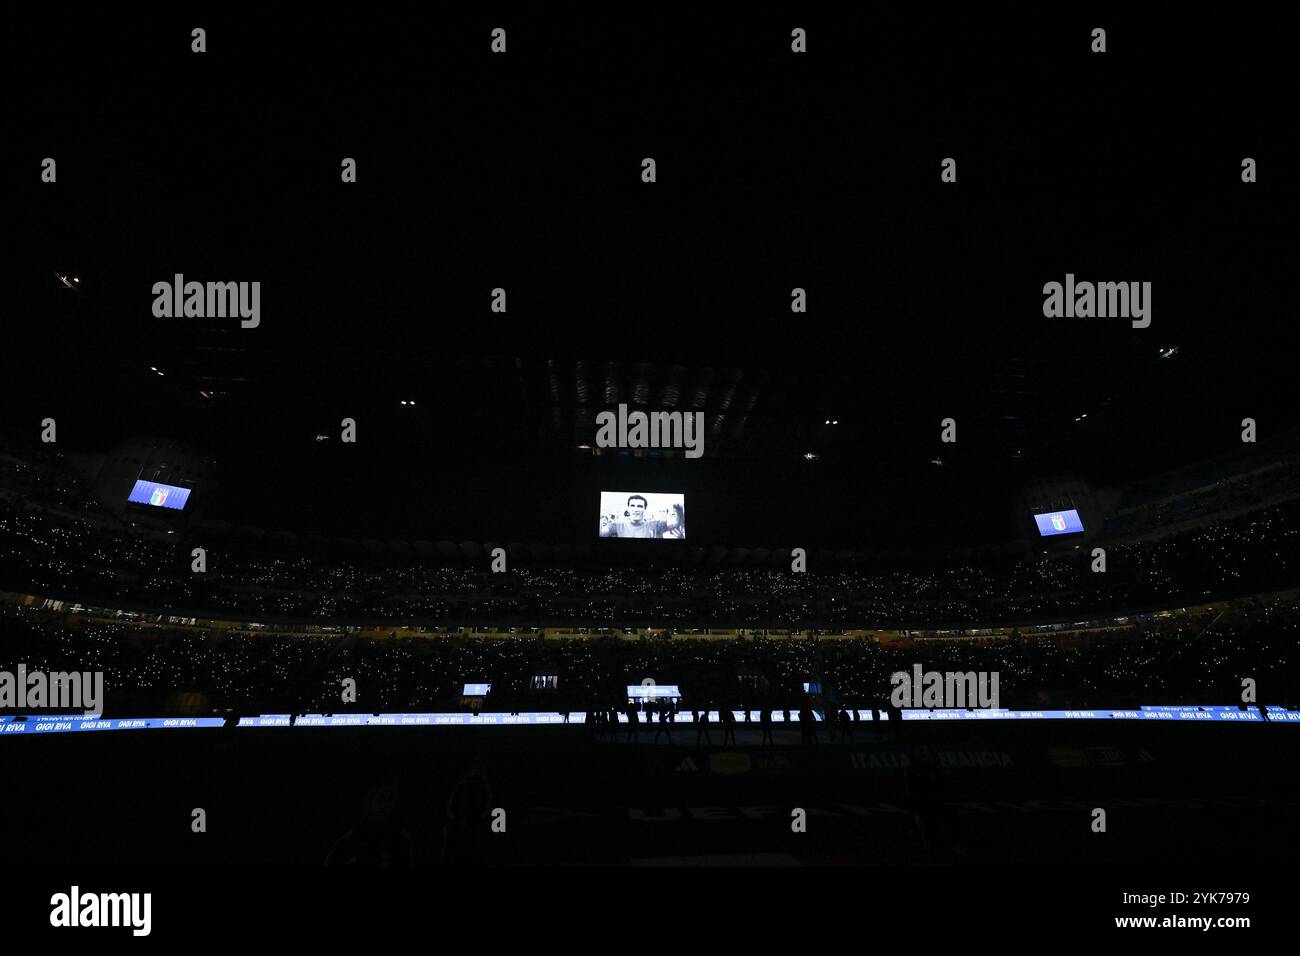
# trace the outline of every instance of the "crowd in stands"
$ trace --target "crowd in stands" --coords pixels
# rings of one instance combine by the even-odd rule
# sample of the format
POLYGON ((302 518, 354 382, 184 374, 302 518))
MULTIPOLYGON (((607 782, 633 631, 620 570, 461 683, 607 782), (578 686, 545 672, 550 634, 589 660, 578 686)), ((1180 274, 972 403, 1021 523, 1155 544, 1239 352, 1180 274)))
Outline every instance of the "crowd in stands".
POLYGON ((997 672, 1003 708, 1134 707, 1151 704, 1231 704, 1240 702, 1243 677, 1256 681, 1262 703, 1300 706, 1300 607, 1282 600, 1246 599, 1223 611, 1191 612, 1122 623, 1104 634, 1063 638, 1021 635, 981 640, 935 639, 885 643, 869 639, 770 639, 596 638, 592 639, 365 636, 268 637, 199 627, 165 627, 103 622, 72 614, 0 604, 0 670, 104 671, 109 715, 141 715, 176 707, 178 693, 202 699, 204 710, 255 713, 427 712, 468 708, 460 693, 465 683, 491 683, 487 709, 498 711, 576 711, 627 706, 626 687, 646 680, 680 686, 686 708, 805 707, 804 682, 820 686, 819 706, 885 709, 891 689, 889 675, 920 663, 925 670, 997 672), (341 689, 346 678, 356 681, 357 702, 344 704, 341 689), (555 690, 535 690, 533 677, 557 676, 555 690))
POLYGON ((95 515, 103 510, 79 475, 67 463, 56 460, 33 462, 0 451, 0 499, 26 503, 34 503, 42 509, 62 511, 77 514, 95 515))
POLYGON ((1007 705, 1082 707, 1236 700, 1243 675, 1295 700, 1296 608, 1269 600, 1248 603, 1211 622, 1186 613, 1158 619, 1142 612, 1278 591, 1300 585, 1300 497, 1273 494, 1293 486, 1297 464, 1284 458, 1214 490, 1148 502, 1162 522, 1210 507, 1231 510, 1254 497, 1272 504, 1149 540, 1105 541, 1106 571, 1094 572, 1092 546, 1017 559, 1007 555, 927 570, 881 565, 791 572, 782 566, 661 566, 593 568, 542 563, 497 573, 473 564, 274 554, 262 550, 210 548, 204 573, 191 568, 192 536, 144 531, 99 507, 69 473, 0 454, 0 590, 64 600, 63 614, 4 604, 0 660, 53 669, 104 670, 115 706, 136 713, 173 705, 177 691, 238 712, 337 712, 342 677, 357 679, 365 712, 443 709, 458 705, 461 682, 492 682, 493 709, 539 708, 533 675, 558 675, 559 690, 541 693, 547 709, 618 706, 625 686, 648 677, 682 685, 692 706, 802 706, 802 683, 815 681, 848 707, 881 705, 890 672, 920 662, 933 669, 999 671, 1007 705), (1023 626, 1032 622, 1089 619, 1132 614, 1113 637, 1075 644, 1047 639, 919 642, 910 647, 864 639, 846 640, 546 640, 535 636, 538 626, 696 628, 810 630, 1023 626), (108 623, 72 612, 74 601, 181 616, 395 627, 399 624, 519 626, 520 638, 454 637, 377 639, 352 633, 276 638, 212 629, 108 623))
POLYGON ((370 623, 412 621, 510 624, 646 624, 657 626, 879 627, 1004 624, 1073 615, 1146 609, 1290 587, 1300 581, 1300 498, 1154 540, 1106 545, 1106 573, 1093 572, 1091 548, 1050 555, 963 564, 937 571, 880 570, 791 572, 773 567, 662 567, 590 569, 543 565, 494 573, 484 567, 297 557, 291 559, 208 551, 206 573, 191 572, 191 540, 160 539, 100 524, 82 516, 35 510, 0 499, 0 590, 194 615, 227 614, 255 619, 307 619, 370 623))
POLYGON ((1247 475, 1215 481, 1197 490, 1136 503, 1121 500, 1114 514, 1105 521, 1106 535, 1151 534, 1217 515, 1225 515, 1256 507, 1275 498, 1300 494, 1300 461, 1292 460, 1276 463, 1247 475))

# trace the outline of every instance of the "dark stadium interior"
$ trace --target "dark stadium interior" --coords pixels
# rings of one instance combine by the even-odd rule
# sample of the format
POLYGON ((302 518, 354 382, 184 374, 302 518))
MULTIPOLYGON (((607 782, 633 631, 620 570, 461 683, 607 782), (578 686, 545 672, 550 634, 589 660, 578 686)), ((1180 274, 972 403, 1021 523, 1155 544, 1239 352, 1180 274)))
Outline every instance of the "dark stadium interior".
MULTIPOLYGON (((127 432, 191 441, 219 462, 223 479, 210 496, 227 519, 294 531, 388 537, 584 541, 588 501, 567 493, 636 478, 684 488, 697 500, 697 541, 728 546, 974 544, 1006 530, 1007 509, 990 506, 1036 478, 1066 473, 1109 487, 1239 446, 1240 419, 1253 415, 1270 435, 1300 421, 1290 377, 1295 244, 1277 242, 1293 219, 1295 186, 1278 179, 1227 195, 1201 185, 1223 158, 1198 148, 1198 130, 1238 126, 1281 166, 1295 139, 1262 102, 1214 91, 1214 76, 1178 77, 1204 94, 1164 105, 1165 79, 1134 87, 1131 70, 1068 81, 1057 49, 972 71, 952 48, 991 37, 930 23, 896 28, 927 37, 928 56, 903 49, 733 70, 740 51, 704 53, 716 36, 583 37, 555 24, 498 70, 463 52, 437 56, 428 100, 392 93, 402 47, 386 70, 338 65, 336 43, 398 44, 387 29, 321 28, 297 40, 299 76, 286 86, 258 52, 288 39, 269 24, 233 64, 219 54, 163 88, 122 49, 86 53, 113 61, 93 88, 59 76, 25 110, 38 131, 51 104, 69 100, 85 118, 52 129, 68 183, 19 197, 35 236, 10 299, 32 318, 8 330, 24 359, 10 422, 59 419, 68 447, 108 450, 127 432), (707 448, 701 460, 592 458, 595 413, 618 404, 706 412, 707 448), (216 319, 161 323, 139 304, 153 283, 178 273, 194 279, 262 281, 266 319, 254 330, 216 319), (1065 276, 1152 279, 1154 325, 1042 319, 1041 286, 1065 276), (953 194, 936 202, 931 171, 917 156, 971 155, 953 194), (659 66, 667 50, 693 61, 710 95, 698 103, 659 66), (335 166, 307 162, 321 153, 358 156, 357 193, 330 186, 335 166), (664 173, 652 196, 635 175, 652 142, 664 173), (1084 96, 1106 134, 1060 120, 1084 96), (881 91, 871 108, 843 119, 856 85, 881 91), (362 443, 342 449, 336 437, 343 416, 356 418, 362 443), (569 48, 631 62, 567 66, 569 48), (808 289, 808 313, 790 314, 792 287, 808 289), (958 442, 938 444, 941 419, 958 420, 958 442), (487 309, 495 287, 510 294, 505 315, 487 309), (53 280, 54 271, 83 273, 75 292, 53 280), (512 468, 484 467, 508 449, 512 468)), ((125 42, 146 49, 158 36, 151 30, 125 42)))
POLYGON ((14 179, 0 432, 0 670, 103 672, 105 718, 212 719, 219 725, 167 732, 35 733, 36 709, 1 705, 0 775, 31 813, 0 831, 14 865, 272 866, 369 865, 1082 865, 1290 863, 1300 845, 1294 774, 1300 715, 1300 393, 1295 386, 1300 149, 1284 100, 1286 39, 1243 25, 1205 25, 1126 22, 1105 58, 1088 53, 1089 19, 826 13, 807 22, 818 55, 790 56, 788 15, 633 24, 537 12, 512 19, 509 55, 485 54, 495 12, 408 31, 401 19, 282 22, 269 14, 210 18, 211 53, 189 52, 190 15, 167 13, 132 31, 90 19, 50 32, 19 20, 13 36, 36 62, 68 63, 19 98, 4 173, 14 179), (1001 705, 1025 721, 902 720, 890 676, 913 668, 1000 674, 1001 705), (611 541, 597 535, 598 495, 610 489, 685 495, 686 541, 611 541), (703 456, 674 449, 597 447, 597 414, 619 407, 704 414, 703 456), (1044 318, 1044 282, 1150 280, 1152 321, 1044 318), (261 320, 154 317, 153 284, 185 280, 261 282, 261 320), (510 809, 510 837, 455 836, 461 800, 510 809), (455 718, 447 727, 309 726, 302 715, 421 715, 455 718), (61 795, 116 776, 110 821, 84 821, 61 795), (136 479, 191 489, 181 511, 126 501, 136 479), (1211 707, 1194 719, 1091 719, 1088 713, 1211 707), (1033 516, 1074 510, 1082 532, 1040 538, 1033 516), (666 710, 628 699, 645 682, 681 689, 666 710), (189 822, 203 806, 218 838, 196 846, 189 822), (1112 808, 1105 844, 1087 826, 1093 807, 1112 808), (788 825, 793 807, 817 810, 805 839, 788 825), (36 157, 58 157, 58 183, 39 183, 36 157), (1260 182, 1241 183, 1241 156, 1259 156, 1260 182), (958 157, 958 182, 940 185, 939 161, 958 157), (341 158, 357 158, 357 183, 339 182, 341 158), (550 715, 546 726, 501 726, 515 716, 550 715), (657 182, 640 181, 644 156, 657 159, 657 182), (270 714, 285 725, 237 726, 270 714))

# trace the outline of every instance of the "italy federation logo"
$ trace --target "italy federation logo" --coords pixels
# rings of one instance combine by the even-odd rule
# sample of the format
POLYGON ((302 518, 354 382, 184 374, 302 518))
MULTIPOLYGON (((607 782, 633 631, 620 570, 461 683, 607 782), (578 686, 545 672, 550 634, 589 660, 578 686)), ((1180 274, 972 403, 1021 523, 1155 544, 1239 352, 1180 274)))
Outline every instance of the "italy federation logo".
POLYGON ((155 506, 163 506, 168 496, 168 489, 156 485, 151 494, 151 504, 155 506))
POLYGON ((1063 516, 1058 514, 1053 514, 1050 519, 1053 528, 1058 531, 1062 531, 1066 530, 1066 522, 1063 516))

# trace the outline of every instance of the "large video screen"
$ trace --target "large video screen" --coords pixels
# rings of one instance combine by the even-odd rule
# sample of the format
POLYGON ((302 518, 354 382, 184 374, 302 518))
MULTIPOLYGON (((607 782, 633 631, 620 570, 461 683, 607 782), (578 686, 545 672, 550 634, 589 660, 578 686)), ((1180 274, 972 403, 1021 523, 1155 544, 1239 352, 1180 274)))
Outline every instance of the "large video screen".
POLYGON ((1082 532, 1084 529, 1077 510, 1071 509, 1063 511, 1040 514, 1034 516, 1040 536, 1048 536, 1082 532))
POLYGON ((638 685, 626 685, 628 699, 681 698, 681 694, 678 685, 636 684, 638 685))
POLYGON ((177 510, 182 510, 187 502, 191 489, 141 480, 137 480, 128 498, 129 502, 177 510))
POLYGON ((601 491, 598 535, 603 538, 649 538, 682 540, 686 538, 684 494, 628 491, 601 491))

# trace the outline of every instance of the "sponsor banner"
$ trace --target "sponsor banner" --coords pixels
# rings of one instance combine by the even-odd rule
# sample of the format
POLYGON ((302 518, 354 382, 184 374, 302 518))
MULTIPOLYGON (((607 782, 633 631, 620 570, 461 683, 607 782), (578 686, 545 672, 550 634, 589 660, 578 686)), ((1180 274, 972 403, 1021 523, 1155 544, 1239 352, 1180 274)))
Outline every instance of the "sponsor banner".
POLYGON ((1048 763, 1056 767, 1084 767, 1115 768, 1146 765, 1157 763, 1156 757, 1145 747, 1131 748, 1109 745, 1097 746, 1050 746, 1044 752, 1048 763))
POLYGON ((288 727, 291 723, 291 715, 274 715, 244 716, 239 718, 237 727, 288 727))
POLYGON ((43 716, 38 717, 16 718, 0 723, 0 733, 7 734, 28 733, 66 733, 94 731, 188 729, 223 727, 226 719, 218 717, 198 718, 163 717, 153 718, 97 718, 81 715, 43 716))
MULTIPOLYGON (((1243 709, 1233 706, 1155 706, 1132 710, 1039 710, 971 709, 900 710, 903 720, 1147 720, 1245 723, 1300 724, 1300 712, 1269 705, 1267 722, 1258 709, 1243 709)), ((555 712, 515 713, 310 714, 302 715, 271 714, 239 717, 236 726, 241 728, 276 727, 533 726, 566 724, 565 714, 555 712)), ((0 716, 0 734, 88 732, 92 731, 187 729, 224 727, 224 717, 203 717, 95 718, 79 714, 62 715, 0 716)), ((756 711, 746 723, 744 711, 734 711, 737 729, 759 727, 756 711)), ((692 711, 676 713, 671 726, 689 727, 694 723, 692 711)), ((567 724, 585 724, 588 714, 576 711, 569 713, 567 724)), ((639 714, 639 722, 648 731, 659 724, 639 714)), ((783 711, 772 711, 773 724, 785 724, 783 711)), ((719 712, 710 711, 708 720, 715 728, 719 723, 719 712)), ((861 722, 872 720, 872 711, 858 711, 861 722)), ((619 723, 627 724, 626 714, 618 713, 619 723)), ((877 719, 883 721, 888 718, 882 710, 877 719)), ((825 715, 814 712, 815 719, 822 721, 825 715)))
MULTIPOLYGON (((759 726, 760 716, 758 711, 753 711, 749 721, 745 721, 745 711, 737 710, 732 712, 738 728, 745 726, 759 726)), ((694 723, 695 712, 688 708, 674 713, 673 724, 689 725, 694 723)), ((658 724, 658 716, 651 722, 650 715, 638 711, 638 724, 654 726, 658 724)), ((772 714, 772 724, 783 724, 787 722, 783 711, 773 709, 772 714)), ((707 711, 709 723, 716 726, 720 723, 720 711, 707 711)), ((625 711, 618 711, 616 715, 619 723, 628 724, 628 719, 625 711)), ((789 724, 798 724, 797 708, 792 708, 789 724)), ((824 712, 813 711, 814 721, 824 721, 824 712)), ((572 722, 580 722, 583 716, 576 713, 571 716, 572 722)), ((863 711, 864 715, 870 711, 863 711)))
MULTIPOLYGON (((928 748, 927 752, 934 768, 942 770, 957 769, 989 769, 1018 768, 1026 763, 1026 757, 1015 758, 1006 750, 999 748, 928 748)), ((882 748, 873 750, 857 750, 849 754, 849 766, 851 770, 884 773, 894 773, 912 765, 916 762, 907 750, 895 748, 882 748)))
POLYGON ((1300 723, 1300 711, 1289 711, 1287 708, 1279 706, 1268 706, 1267 709, 1269 722, 1291 722, 1300 723))
POLYGON ((749 754, 742 752, 721 752, 719 753, 711 753, 708 758, 710 772, 716 774, 731 775, 747 773, 752 769, 752 763, 749 754))
POLYGON ((1107 720, 1111 719, 1130 720, 1197 720, 1237 722, 1263 722, 1263 718, 1257 710, 1245 710, 1232 706, 1204 706, 1200 707, 1145 707, 1139 710, 1112 710, 1108 709, 1068 710, 942 709, 904 709, 900 711, 903 720, 1107 720))
MULTIPOLYGON (((294 727, 423 726, 443 726, 560 725, 564 723, 564 715, 556 712, 538 713, 434 713, 412 714, 343 714, 329 715, 311 714, 298 716, 293 723, 294 727)), ((582 723, 585 719, 585 713, 570 712, 570 723, 582 723)))
MULTIPOLYGON (((626 812, 628 821, 640 824, 735 822, 770 819, 788 819, 788 808, 783 806, 761 805, 662 806, 651 807, 628 806, 626 812)), ((1117 798, 1113 804, 1137 810, 1159 813, 1171 806, 1196 810, 1230 809, 1236 811, 1300 806, 1300 801, 1278 797, 1258 797, 1246 795, 1229 797, 1194 796, 1177 799, 1154 797, 1117 798)), ((943 801, 941 805, 963 815, 979 815, 1041 813, 1087 813, 1095 806, 1093 800, 1053 799, 958 801, 943 801)), ((890 802, 830 803, 803 807, 808 817, 837 818, 887 816, 911 817, 914 811, 908 806, 890 802)))
POLYGON ((923 756, 910 746, 891 742, 855 741, 844 747, 789 747, 773 750, 722 751, 708 755, 686 754, 664 747, 660 753, 647 753, 646 771, 651 775, 678 776, 685 774, 725 777, 742 774, 770 775, 865 776, 892 777, 921 761, 944 775, 1040 773, 1051 768, 1132 769, 1157 765, 1157 758, 1148 747, 1124 744, 1035 746, 1030 744, 949 746, 922 745, 923 756))

